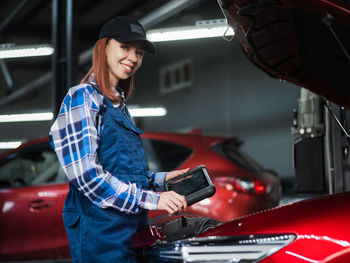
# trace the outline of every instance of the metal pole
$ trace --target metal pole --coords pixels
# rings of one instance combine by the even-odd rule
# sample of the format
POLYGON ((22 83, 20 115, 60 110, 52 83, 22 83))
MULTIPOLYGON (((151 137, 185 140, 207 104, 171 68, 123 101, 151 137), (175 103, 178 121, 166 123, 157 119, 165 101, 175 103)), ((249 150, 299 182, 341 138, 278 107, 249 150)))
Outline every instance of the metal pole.
POLYGON ((52 110, 56 116, 57 111, 58 111, 57 107, 56 96, 57 87, 56 83, 57 71, 57 67, 56 63, 57 59, 57 52, 58 54, 57 46, 58 16, 58 1, 60 0, 52 0, 52 20, 51 24, 52 40, 52 45, 54 49, 54 53, 52 55, 52 62, 51 60, 52 66, 52 100, 51 104, 52 106, 52 110))
POLYGON ((0 65, 6 82, 8 87, 8 91, 12 91, 13 89, 13 81, 9 72, 6 64, 4 60, 2 59, 0 59, 0 65))
POLYGON ((53 73, 52 80, 52 102, 53 112, 56 116, 66 92, 67 85, 66 62, 67 64, 66 55, 66 50, 65 48, 66 42, 64 41, 66 28, 65 29, 66 17, 66 0, 53 0, 52 7, 52 43, 54 50, 52 57, 52 69, 53 73))
POLYGON ((324 116, 325 120, 325 140, 326 152, 325 150, 327 166, 328 174, 328 184, 329 194, 333 194, 334 192, 334 158, 333 160, 334 155, 334 151, 332 141, 332 131, 331 122, 332 120, 328 109, 325 108, 324 112, 325 112, 324 116))
POLYGON ((74 84, 76 73, 78 66, 76 52, 74 52, 75 42, 73 39, 77 37, 76 29, 77 27, 77 23, 75 23, 77 15, 73 14, 76 10, 77 0, 53 0, 52 7, 52 38, 53 46, 55 51, 52 57, 52 70, 53 74, 52 81, 52 105, 54 114, 57 115, 59 109, 69 87, 70 87, 74 84))
POLYGON ((0 34, 5 28, 17 14, 29 1, 30 0, 23 0, 23 1, 19 3, 13 12, 8 16, 7 17, 2 23, 0 26, 0 34))
POLYGON ((67 0, 66 5, 66 56, 66 62, 67 84, 66 82, 67 88, 72 85, 72 49, 73 29, 72 31, 73 23, 73 0, 67 0))
POLYGON ((141 18, 139 21, 143 26, 146 30, 164 21, 170 17, 177 14, 182 11, 202 1, 203 0, 172 0, 153 11, 149 14, 141 18))
MULTIPOLYGON (((343 165, 342 146, 342 135, 341 130, 336 120, 333 118, 331 121, 332 136, 333 156, 333 164, 334 170, 333 174, 334 178, 334 191, 335 193, 344 191, 343 165)), ((340 114, 340 107, 336 105, 332 104, 330 108, 331 108, 334 115, 335 116, 339 116, 340 114)))

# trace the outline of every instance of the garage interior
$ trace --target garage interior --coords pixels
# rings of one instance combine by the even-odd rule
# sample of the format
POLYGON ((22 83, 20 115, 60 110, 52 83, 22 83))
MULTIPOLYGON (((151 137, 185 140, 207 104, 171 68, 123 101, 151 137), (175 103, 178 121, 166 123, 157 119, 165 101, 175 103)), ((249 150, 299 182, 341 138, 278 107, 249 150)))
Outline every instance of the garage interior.
MULTIPOLYGON (((348 142, 341 129, 322 104, 320 112, 304 109, 318 103, 317 95, 305 92, 298 86, 272 78, 253 65, 242 53, 240 43, 234 39, 228 42, 221 37, 212 38, 156 42, 157 52, 155 56, 145 55, 142 68, 135 76, 135 88, 133 96, 128 103, 131 107, 164 107, 168 113, 164 116, 135 118, 137 125, 145 131, 187 132, 192 131, 229 136, 237 136, 244 141, 242 149, 260 163, 277 172, 285 187, 297 188, 300 193, 322 194, 350 190, 348 142), (175 76, 183 65, 189 66, 189 74, 185 80, 175 80, 171 83, 165 83, 168 74, 175 76), (306 128, 311 124, 313 128, 321 125, 323 130, 301 135, 300 128, 303 123, 306 128), (314 152, 314 165, 302 161, 314 152), (326 124, 331 132, 325 134, 326 124), (312 175, 305 179, 305 174, 312 175), (304 110, 305 115, 299 115, 304 110)), ((109 19, 118 15, 129 15, 137 17, 147 30, 164 29, 176 27, 193 26, 200 21, 210 24, 225 19, 216 1, 201 0, 165 1, 161 0, 143 1, 139 0, 117 1, 65 0, 39 1, 18 0, 14 1, 4 0, 0 12, 1 22, 0 26, 1 50, 14 46, 48 44, 58 51, 51 56, 1 59, 0 90, 0 115, 39 112, 51 112, 55 115, 68 88, 77 84, 90 67, 91 49, 98 36, 99 27, 109 19)), ((28 122, 0 122, 0 142, 26 141, 47 135, 53 120, 28 122)), ((350 112, 332 104, 335 114, 346 127, 350 112)))

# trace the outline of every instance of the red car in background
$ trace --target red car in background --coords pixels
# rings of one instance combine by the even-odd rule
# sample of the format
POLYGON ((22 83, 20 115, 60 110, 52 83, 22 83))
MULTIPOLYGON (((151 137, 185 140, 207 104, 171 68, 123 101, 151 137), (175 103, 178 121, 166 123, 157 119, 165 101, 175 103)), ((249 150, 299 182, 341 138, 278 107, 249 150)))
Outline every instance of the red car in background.
MULTIPOLYGON (((68 189, 68 183, 55 155, 48 142, 47 137, 26 143, 17 149, 6 152, 0 155, 0 233, 0 261, 24 260, 61 260, 69 258, 69 247, 62 220, 62 213, 63 205, 68 189)), ((216 187, 216 193, 213 197, 204 200, 191 206, 183 216, 202 218, 210 218, 214 223, 223 222, 259 210, 273 207, 278 204, 281 194, 280 181, 275 173, 263 168, 240 150, 241 141, 237 138, 206 136, 196 132, 186 134, 170 133, 150 133, 143 134, 143 139, 148 161, 149 169, 153 171, 167 171, 189 167, 193 168, 201 164, 205 165, 216 187)), ((150 223, 167 221, 169 217, 166 213, 151 211, 149 215, 150 223)))

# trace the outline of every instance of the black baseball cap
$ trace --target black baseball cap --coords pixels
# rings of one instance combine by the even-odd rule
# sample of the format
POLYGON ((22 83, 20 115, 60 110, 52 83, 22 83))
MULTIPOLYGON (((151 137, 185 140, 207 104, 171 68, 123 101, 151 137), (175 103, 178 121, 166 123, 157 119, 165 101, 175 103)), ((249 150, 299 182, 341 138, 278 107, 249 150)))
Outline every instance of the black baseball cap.
POLYGON ((102 27, 99 35, 99 39, 106 38, 112 38, 120 42, 125 43, 137 41, 142 43, 144 50, 155 55, 156 49, 153 43, 146 39, 146 35, 143 26, 135 18, 126 16, 118 16, 106 22, 102 27))

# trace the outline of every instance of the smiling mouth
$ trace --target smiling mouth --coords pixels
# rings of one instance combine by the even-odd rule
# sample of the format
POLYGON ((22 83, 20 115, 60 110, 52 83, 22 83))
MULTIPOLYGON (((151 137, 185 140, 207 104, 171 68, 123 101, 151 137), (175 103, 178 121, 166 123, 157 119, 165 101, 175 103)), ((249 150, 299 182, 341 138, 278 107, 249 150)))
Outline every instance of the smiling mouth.
POLYGON ((133 67, 127 66, 129 65, 121 64, 123 68, 124 68, 126 72, 131 73, 133 71, 133 67))

